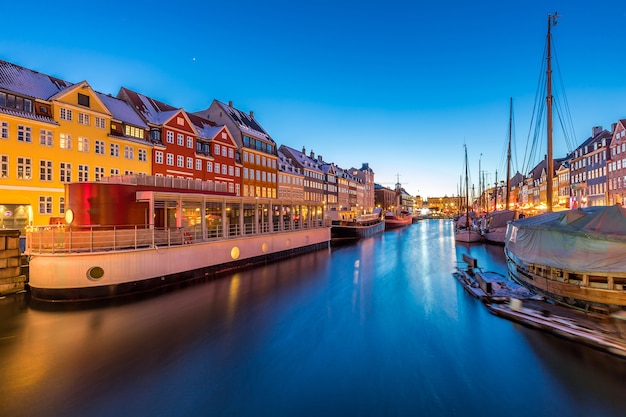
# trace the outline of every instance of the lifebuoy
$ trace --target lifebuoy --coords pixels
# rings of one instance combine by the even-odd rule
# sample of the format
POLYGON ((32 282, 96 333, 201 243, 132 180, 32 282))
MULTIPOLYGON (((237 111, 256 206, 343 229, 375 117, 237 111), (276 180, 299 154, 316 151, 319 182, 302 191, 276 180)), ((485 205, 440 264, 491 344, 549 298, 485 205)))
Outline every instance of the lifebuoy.
POLYGON ((193 237, 191 233, 189 232, 184 232, 183 234, 183 238, 184 244, 192 244, 193 242, 193 237))

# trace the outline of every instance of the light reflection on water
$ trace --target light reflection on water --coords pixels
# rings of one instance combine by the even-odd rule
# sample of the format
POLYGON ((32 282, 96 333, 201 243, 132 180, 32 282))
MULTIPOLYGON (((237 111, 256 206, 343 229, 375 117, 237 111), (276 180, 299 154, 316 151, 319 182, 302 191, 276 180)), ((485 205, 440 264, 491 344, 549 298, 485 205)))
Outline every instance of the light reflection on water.
POLYGON ((52 311, 32 308, 24 296, 0 299, 0 392, 1 415, 36 416, 184 415, 189 416, 339 415, 344 416, 420 415, 551 416, 556 413, 572 416, 626 416, 626 362, 490 315, 480 303, 467 295, 451 276, 462 253, 471 253, 485 270, 506 271, 501 247, 485 245, 456 246, 450 221, 425 221, 400 230, 387 232, 353 245, 313 253, 161 295, 118 305, 78 310, 52 311))

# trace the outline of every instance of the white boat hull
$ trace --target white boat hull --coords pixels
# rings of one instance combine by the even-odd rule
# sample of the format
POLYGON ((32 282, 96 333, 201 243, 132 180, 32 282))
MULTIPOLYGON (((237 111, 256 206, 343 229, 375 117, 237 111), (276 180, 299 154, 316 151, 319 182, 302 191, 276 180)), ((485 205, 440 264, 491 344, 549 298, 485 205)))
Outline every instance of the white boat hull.
POLYGON ((90 300, 115 297, 179 284, 186 281, 210 277, 221 272, 278 259, 310 251, 328 247, 330 240, 330 228, 318 228, 298 231, 204 242, 187 245, 114 251, 44 254, 32 255, 29 266, 29 284, 33 298, 50 301, 90 300))

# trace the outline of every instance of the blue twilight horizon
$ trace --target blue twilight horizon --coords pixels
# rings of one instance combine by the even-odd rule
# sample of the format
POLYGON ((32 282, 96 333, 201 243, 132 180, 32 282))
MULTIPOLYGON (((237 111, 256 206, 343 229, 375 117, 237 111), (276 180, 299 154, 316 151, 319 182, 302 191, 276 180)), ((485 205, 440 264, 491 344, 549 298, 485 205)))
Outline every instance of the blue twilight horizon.
MULTIPOLYGON (((72 82, 86 81, 99 92, 116 95, 122 86, 192 112, 207 108, 213 99, 229 102, 244 112, 254 111, 255 117, 279 145, 309 149, 344 168, 359 167, 366 161, 374 171, 376 183, 392 186, 398 179, 411 195, 431 196, 456 195, 463 168, 463 144, 467 143, 472 181, 477 184, 479 163, 488 183, 503 178, 509 123, 509 99, 513 98, 513 170, 524 172, 539 161, 524 161, 528 138, 534 135, 532 119, 536 98, 545 94, 538 89, 545 47, 548 14, 558 12, 558 23, 552 30, 554 66, 555 97, 570 114, 574 137, 566 139, 576 146, 590 136, 593 125, 609 129, 619 119, 626 118, 624 69, 626 58, 621 52, 626 24, 626 4, 613 0, 582 3, 532 0, 519 5, 492 1, 424 3, 402 0, 388 4, 368 0, 287 4, 276 1, 202 2, 194 0, 170 4, 145 1, 98 4, 69 0, 56 10, 15 2, 2 6, 6 16, 24 16, 5 20, 0 46, 0 59, 72 82)), ((570 150, 560 128, 559 115, 555 112, 554 157, 563 157, 570 150)))

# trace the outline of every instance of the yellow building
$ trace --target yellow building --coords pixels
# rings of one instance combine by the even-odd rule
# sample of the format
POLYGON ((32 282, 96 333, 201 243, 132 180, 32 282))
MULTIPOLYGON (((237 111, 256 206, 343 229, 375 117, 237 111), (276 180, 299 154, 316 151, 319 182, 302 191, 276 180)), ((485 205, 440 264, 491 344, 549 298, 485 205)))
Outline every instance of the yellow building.
POLYGON ((151 144, 145 140, 147 135, 145 125, 127 129, 136 135, 118 134, 120 124, 125 124, 113 116, 98 94, 85 81, 73 84, 0 60, 0 228, 16 228, 24 232, 25 226, 58 223, 65 215, 65 184, 72 181, 96 181, 105 176, 129 173, 140 173, 151 174, 151 144))

